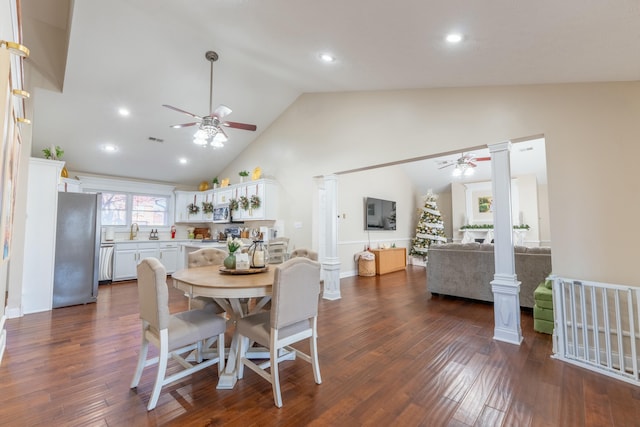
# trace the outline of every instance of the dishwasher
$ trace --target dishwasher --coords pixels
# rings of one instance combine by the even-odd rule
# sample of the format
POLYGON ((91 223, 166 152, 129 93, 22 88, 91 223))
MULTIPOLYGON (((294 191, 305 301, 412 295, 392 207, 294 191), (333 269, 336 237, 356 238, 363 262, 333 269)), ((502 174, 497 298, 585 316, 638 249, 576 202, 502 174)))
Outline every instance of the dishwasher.
POLYGON ((100 284, 105 284, 110 283, 112 279, 113 269, 113 261, 114 243, 107 243, 103 242, 100 247, 99 260, 99 266, 98 279, 100 284))

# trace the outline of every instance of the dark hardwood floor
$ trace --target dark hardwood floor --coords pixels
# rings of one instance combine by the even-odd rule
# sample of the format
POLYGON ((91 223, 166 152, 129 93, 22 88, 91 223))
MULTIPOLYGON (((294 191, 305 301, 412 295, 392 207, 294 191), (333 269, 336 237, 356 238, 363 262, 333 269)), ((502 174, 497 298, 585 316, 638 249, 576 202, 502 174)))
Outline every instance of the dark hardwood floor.
MULTIPOLYGON (((205 370, 163 389, 156 409, 147 413, 146 406, 153 383, 153 370, 146 369, 137 391, 128 389, 135 366, 140 336, 136 282, 126 282, 101 286, 97 304, 63 308, 7 321, 8 345, 0 371, 0 424, 16 426, 135 426, 156 425, 205 426, 214 425, 237 426, 358 426, 362 425, 433 426, 631 426, 640 424, 640 391, 637 387, 551 359, 551 337, 533 332, 531 312, 523 312, 522 326, 525 339, 521 347, 492 340, 493 312, 492 305, 445 297, 432 297, 425 289, 425 269, 409 266, 406 271, 375 277, 353 277, 341 281, 342 300, 333 301, 320 300, 319 349, 323 384, 315 385, 310 365, 300 360, 281 363, 282 410, 274 407, 270 384, 248 369, 233 390, 216 390, 217 369, 205 370)), ((186 309, 186 298, 171 287, 171 312, 186 309)))

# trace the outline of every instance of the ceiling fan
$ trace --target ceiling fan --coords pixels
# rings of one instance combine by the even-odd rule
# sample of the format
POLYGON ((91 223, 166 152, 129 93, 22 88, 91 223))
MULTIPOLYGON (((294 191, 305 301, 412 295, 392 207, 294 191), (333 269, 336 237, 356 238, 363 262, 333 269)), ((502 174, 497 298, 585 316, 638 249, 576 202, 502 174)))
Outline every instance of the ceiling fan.
POLYGON ((450 166, 455 166, 453 173, 454 176, 459 176, 463 175, 467 176, 472 175, 474 171, 473 168, 477 167, 476 162, 492 160, 490 157, 476 157, 475 154, 468 154, 462 153, 458 159, 454 161, 450 161, 446 164, 440 167, 439 169, 443 169, 450 166))
POLYGON ((233 111, 225 105, 219 105, 214 111, 212 102, 213 86, 213 63, 218 60, 219 56, 215 51, 207 51, 204 56, 211 63, 210 79, 209 114, 205 116, 199 116, 167 104, 162 106, 190 116, 198 120, 194 122, 172 125, 171 128, 181 128, 199 125, 199 129, 194 136, 194 143, 203 146, 209 144, 215 148, 223 147, 228 138, 222 127, 226 127, 245 130, 254 131, 258 128, 256 125, 222 120, 233 111))

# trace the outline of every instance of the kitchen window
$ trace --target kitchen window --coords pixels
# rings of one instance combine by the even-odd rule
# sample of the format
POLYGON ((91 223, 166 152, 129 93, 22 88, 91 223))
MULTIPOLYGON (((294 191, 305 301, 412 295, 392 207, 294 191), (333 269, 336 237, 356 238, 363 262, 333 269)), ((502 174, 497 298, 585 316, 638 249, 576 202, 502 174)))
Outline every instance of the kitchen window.
POLYGON ((169 226, 168 219, 170 214, 169 207, 170 197, 144 194, 102 192, 102 226, 126 226, 135 222, 140 226, 169 226))

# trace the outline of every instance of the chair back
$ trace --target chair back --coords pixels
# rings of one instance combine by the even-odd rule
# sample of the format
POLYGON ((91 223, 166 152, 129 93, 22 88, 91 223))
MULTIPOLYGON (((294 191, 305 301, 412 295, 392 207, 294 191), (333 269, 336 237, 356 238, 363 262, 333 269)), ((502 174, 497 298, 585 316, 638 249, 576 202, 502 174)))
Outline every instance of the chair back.
POLYGON ((166 270, 162 263, 156 258, 144 258, 137 267, 137 274, 138 290, 140 310, 140 318, 149 323, 151 327, 158 331, 168 328, 170 314, 168 302, 168 289, 166 281, 166 270))
POLYGON ((304 248, 300 248, 293 250, 290 255, 290 258, 301 257, 305 257, 315 261, 319 260, 318 259, 318 253, 314 251, 304 248))
POLYGON ((226 251, 216 248, 203 248, 192 252, 188 254, 187 267, 191 268, 212 265, 222 265, 224 260, 228 255, 226 251))
POLYGON ((318 308, 318 301, 320 290, 320 273, 321 267, 319 263, 303 257, 292 258, 275 268, 274 281, 272 292, 271 327, 278 329, 317 316, 318 308))

